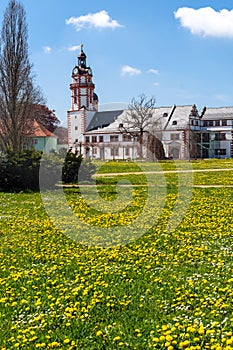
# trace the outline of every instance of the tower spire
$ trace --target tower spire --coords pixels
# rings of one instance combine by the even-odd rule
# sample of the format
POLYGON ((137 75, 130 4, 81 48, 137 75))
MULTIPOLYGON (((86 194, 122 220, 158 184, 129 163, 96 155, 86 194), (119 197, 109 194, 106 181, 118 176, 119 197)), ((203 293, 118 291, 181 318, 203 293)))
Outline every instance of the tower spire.
POLYGON ((81 49, 81 50, 78 56, 78 64, 80 68, 86 68, 86 55, 83 50, 83 44, 80 45, 81 49))

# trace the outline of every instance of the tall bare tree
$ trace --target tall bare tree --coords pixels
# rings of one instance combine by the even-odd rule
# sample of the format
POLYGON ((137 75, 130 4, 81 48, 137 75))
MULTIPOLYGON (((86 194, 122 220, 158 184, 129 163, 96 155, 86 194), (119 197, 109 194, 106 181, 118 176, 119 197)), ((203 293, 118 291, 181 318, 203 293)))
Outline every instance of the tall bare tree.
POLYGON ((29 61, 28 52, 28 35, 25 10, 21 4, 15 0, 10 0, 8 6, 5 11, 2 26, 0 42, 0 149, 5 150, 21 151, 25 146, 27 136, 31 131, 32 123, 29 123, 33 117, 31 111, 32 105, 42 102, 42 96, 39 88, 34 86, 34 77, 32 73, 32 66, 29 61))
POLYGON ((147 146, 153 143, 153 148, 151 145, 148 149, 149 152, 153 151, 155 143, 155 138, 157 141, 156 145, 158 144, 163 145, 155 135, 150 135, 153 133, 156 126, 160 125, 159 121, 155 121, 153 117, 154 111, 156 104, 155 97, 147 98, 143 93, 137 99, 133 98, 131 103, 128 108, 126 115, 119 126, 121 132, 128 134, 134 137, 139 143, 139 157, 143 159, 143 143, 146 143, 146 147, 147 146), (144 135, 146 132, 149 136, 145 139, 144 135), (154 140, 152 143, 152 139, 154 140))

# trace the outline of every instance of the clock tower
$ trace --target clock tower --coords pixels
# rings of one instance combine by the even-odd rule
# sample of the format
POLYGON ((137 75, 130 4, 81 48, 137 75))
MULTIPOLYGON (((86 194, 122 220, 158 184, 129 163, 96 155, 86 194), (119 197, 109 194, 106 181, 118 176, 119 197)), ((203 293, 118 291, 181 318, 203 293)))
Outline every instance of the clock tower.
POLYGON ((86 55, 83 50, 83 45, 81 45, 81 50, 78 56, 78 65, 75 66, 72 71, 72 83, 70 84, 71 96, 71 110, 79 110, 82 108, 92 111, 92 110, 97 111, 98 109, 98 97, 94 92, 95 86, 92 80, 93 75, 90 67, 86 63, 86 55))
POLYGON ((93 75, 90 66, 87 66, 86 59, 86 55, 83 50, 83 45, 81 45, 81 50, 78 56, 78 61, 77 65, 73 68, 72 73, 72 83, 70 84, 71 96, 71 106, 68 112, 68 142, 69 148, 74 149, 81 148, 84 142, 84 134, 87 126, 90 121, 94 115, 98 110, 98 96, 94 93, 95 86, 92 80, 93 75))

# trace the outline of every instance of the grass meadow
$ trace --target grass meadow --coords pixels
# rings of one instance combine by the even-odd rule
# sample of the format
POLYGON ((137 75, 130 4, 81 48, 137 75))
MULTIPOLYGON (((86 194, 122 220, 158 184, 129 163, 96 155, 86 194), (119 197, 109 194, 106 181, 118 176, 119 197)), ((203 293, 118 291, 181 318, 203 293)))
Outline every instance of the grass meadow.
MULTIPOLYGON (((159 187, 167 189, 160 214, 142 235, 123 244, 100 247, 94 245, 95 237, 90 241, 78 241, 61 232, 46 212, 40 193, 1 193, 0 222, 0 349, 65 349, 110 350, 119 349, 200 350, 204 349, 225 350, 233 349, 233 189, 233 160, 208 160, 189 163, 181 162, 148 163, 112 162, 102 164, 99 173, 114 175, 97 177, 96 182, 99 195, 109 210, 102 211, 92 198, 93 187, 64 189, 65 196, 74 216, 94 227, 117 228, 124 232, 125 227, 143 213, 150 187, 159 187), (179 196, 179 189, 186 184, 186 179, 176 173, 166 171, 187 168, 203 171, 192 172, 192 195, 181 220, 173 230, 166 229, 179 196), (118 199, 117 181, 124 179, 132 183, 132 199, 124 206, 126 186, 122 188, 122 198, 118 199), (133 174, 140 171, 142 165, 144 171, 162 171, 164 182, 159 182, 160 174, 133 174), (110 210, 118 200, 120 210, 110 210), (121 172, 128 172, 132 174, 115 175, 121 172), (89 195, 90 201, 85 200, 85 193, 89 195)), ((156 193, 156 201, 160 202, 160 190, 156 193)), ((63 216, 64 222, 69 222, 70 217, 63 216)))

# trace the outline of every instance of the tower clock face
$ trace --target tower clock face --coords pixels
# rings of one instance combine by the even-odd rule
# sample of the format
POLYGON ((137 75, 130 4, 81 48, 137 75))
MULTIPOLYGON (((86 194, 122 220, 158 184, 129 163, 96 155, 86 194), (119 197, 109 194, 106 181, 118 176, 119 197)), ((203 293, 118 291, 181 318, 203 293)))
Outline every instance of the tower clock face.
POLYGON ((77 74, 78 72, 78 68, 76 66, 73 70, 73 74, 77 74))

